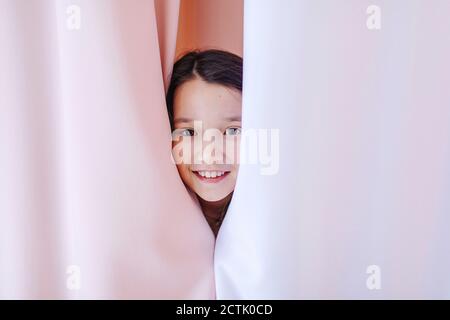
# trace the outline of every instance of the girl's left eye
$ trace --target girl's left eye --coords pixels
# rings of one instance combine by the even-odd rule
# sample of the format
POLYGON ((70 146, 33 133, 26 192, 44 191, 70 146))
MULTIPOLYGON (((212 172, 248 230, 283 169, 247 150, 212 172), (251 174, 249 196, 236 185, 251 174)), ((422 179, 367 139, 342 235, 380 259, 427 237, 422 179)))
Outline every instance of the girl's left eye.
POLYGON ((237 127, 230 127, 232 128, 227 128, 225 131, 225 135, 240 135, 241 133, 241 128, 237 127))

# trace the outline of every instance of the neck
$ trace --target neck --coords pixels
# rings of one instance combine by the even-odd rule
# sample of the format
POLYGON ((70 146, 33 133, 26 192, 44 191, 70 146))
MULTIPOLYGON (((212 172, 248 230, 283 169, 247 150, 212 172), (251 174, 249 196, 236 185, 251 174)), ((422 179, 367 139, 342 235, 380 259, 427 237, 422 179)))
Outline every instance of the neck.
POLYGON ((215 235, 217 235, 218 230, 222 221, 224 217, 225 211, 227 205, 231 199, 233 193, 231 193, 226 197, 218 201, 207 201, 199 197, 198 198, 202 211, 215 235))

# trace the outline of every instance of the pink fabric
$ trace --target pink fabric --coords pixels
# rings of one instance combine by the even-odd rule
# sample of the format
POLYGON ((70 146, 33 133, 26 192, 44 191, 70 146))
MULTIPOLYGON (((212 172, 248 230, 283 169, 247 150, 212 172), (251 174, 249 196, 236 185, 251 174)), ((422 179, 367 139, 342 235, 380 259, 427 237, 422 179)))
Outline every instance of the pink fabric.
POLYGON ((215 48, 224 49, 240 56, 243 54, 243 20, 244 0, 181 0, 180 7, 180 18, 177 45, 177 57, 187 51, 194 49, 204 49, 215 48))
POLYGON ((178 31, 178 21, 180 4, 180 0, 154 0, 157 24, 159 46, 165 87, 166 91, 170 80, 170 74, 175 58, 176 42, 178 31))
POLYGON ((164 15, 156 19, 154 2, 149 0, 134 1, 132 6, 125 0, 79 0, 75 2, 81 9, 81 30, 67 29, 67 8, 75 1, 61 0, 1 0, 0 5, 0 289, 0 298, 214 298, 213 259, 214 238, 202 214, 183 186, 170 156, 170 131, 165 107, 163 74, 169 73, 175 49, 177 10, 176 1, 166 6, 157 0, 157 12, 164 15), (74 289, 67 284, 71 264, 81 271, 81 287, 74 289))

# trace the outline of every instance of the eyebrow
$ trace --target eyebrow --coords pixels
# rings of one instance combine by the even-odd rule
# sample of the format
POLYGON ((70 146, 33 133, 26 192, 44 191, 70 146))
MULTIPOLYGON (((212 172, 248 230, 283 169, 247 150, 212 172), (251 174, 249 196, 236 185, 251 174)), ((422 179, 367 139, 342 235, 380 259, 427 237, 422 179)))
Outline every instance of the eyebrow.
POLYGON ((183 122, 190 122, 194 120, 187 118, 176 118, 175 120, 174 118, 174 123, 183 122))
MULTIPOLYGON (((193 119, 182 117, 181 117, 179 118, 174 119, 174 123, 185 122, 192 122, 198 119, 193 119)), ((231 117, 225 117, 224 120, 232 122, 235 121, 241 121, 241 116, 233 116, 231 117)))
POLYGON ((227 117, 224 119, 231 122, 234 121, 241 121, 241 116, 236 116, 234 117, 227 117))

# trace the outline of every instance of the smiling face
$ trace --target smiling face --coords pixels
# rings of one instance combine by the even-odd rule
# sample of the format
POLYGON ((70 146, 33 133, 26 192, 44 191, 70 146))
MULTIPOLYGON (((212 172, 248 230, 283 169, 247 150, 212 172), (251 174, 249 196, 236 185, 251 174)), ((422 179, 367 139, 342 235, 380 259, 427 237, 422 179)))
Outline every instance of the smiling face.
POLYGON ((242 96, 239 90, 229 88, 223 85, 208 83, 200 79, 196 78, 184 83, 176 89, 173 107, 174 130, 173 134, 175 138, 174 146, 186 139, 190 140, 194 146, 194 139, 203 139, 201 148, 191 148, 192 156, 189 163, 180 163, 177 167, 183 182, 203 200, 213 202, 222 200, 232 193, 235 187, 238 170, 237 161, 240 141, 242 96), (207 137, 212 135, 216 138, 211 139, 207 137), (201 128, 197 125, 201 123, 201 128))

